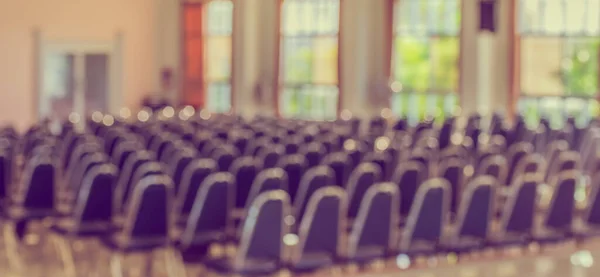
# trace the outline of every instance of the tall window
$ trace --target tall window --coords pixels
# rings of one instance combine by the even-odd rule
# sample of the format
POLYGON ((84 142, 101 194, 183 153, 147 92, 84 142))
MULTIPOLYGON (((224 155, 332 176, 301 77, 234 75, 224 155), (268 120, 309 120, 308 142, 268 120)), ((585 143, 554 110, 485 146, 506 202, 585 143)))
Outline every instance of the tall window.
POLYGON ((328 119, 335 118, 337 114, 339 87, 339 74, 338 70, 339 52, 339 22, 340 0, 282 0, 280 33, 279 100, 279 110, 282 116, 309 119, 328 119))
POLYGON ((520 50, 515 65, 521 67, 516 71, 521 73, 518 77, 520 98, 518 108, 532 124, 536 124, 540 116, 548 117, 555 125, 560 125, 565 115, 572 115, 583 121, 598 113, 598 105, 596 100, 599 90, 600 33, 600 0, 517 0, 516 10, 517 32, 516 47, 520 50))
POLYGON ((459 89, 459 78, 460 70, 459 66, 460 50, 461 12, 461 0, 394 0, 394 18, 392 59, 391 63, 392 71, 392 81, 391 88, 394 93, 392 99, 391 107, 396 114, 420 117, 426 114, 451 113, 457 104, 457 93, 459 89))
POLYGON ((229 0, 213 0, 199 3, 183 3, 184 10, 183 14, 184 20, 184 59, 185 69, 183 86, 184 92, 184 103, 206 108, 214 112, 228 112, 231 108, 232 36, 233 32, 233 3, 229 0))

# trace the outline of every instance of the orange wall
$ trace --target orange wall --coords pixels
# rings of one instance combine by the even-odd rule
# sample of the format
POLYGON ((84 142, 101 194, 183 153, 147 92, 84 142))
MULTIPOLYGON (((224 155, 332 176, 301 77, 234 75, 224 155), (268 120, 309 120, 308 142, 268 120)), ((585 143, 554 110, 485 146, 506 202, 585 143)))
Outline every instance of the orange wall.
POLYGON ((35 104, 35 72, 36 63, 34 56, 33 30, 38 27, 43 37, 50 40, 61 39, 71 41, 112 40, 117 32, 122 32, 124 37, 122 78, 123 104, 130 107, 135 107, 144 95, 156 89, 156 32, 157 6, 154 0, 0 0, 0 124, 12 122, 22 129, 37 119, 37 108, 35 104))

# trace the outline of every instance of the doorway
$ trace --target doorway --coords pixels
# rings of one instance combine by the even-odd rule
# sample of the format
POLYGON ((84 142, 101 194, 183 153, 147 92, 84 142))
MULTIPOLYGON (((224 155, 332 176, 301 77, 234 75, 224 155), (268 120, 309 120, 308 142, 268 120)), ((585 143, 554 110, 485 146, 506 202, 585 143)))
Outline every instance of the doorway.
POLYGON ((40 40, 40 82, 38 102, 38 115, 40 119, 46 118, 58 120, 66 120, 72 112, 84 116, 96 111, 104 113, 114 112, 119 106, 121 96, 119 91, 120 49, 120 40, 118 36, 115 41, 103 42, 87 42, 67 43, 55 41, 48 41, 40 40))

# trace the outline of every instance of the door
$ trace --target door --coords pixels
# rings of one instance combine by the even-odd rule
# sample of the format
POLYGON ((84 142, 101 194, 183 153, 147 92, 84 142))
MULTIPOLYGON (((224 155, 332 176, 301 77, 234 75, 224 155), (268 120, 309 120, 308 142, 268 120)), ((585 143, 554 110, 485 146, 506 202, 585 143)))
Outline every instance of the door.
POLYGON ((117 92, 113 77, 117 68, 114 64, 118 64, 115 55, 114 47, 109 43, 68 43, 46 43, 42 42, 40 59, 41 65, 41 82, 38 105, 39 117, 61 120, 67 119, 72 112, 85 116, 95 111, 106 113, 116 110, 112 107, 115 102, 110 99, 117 92))

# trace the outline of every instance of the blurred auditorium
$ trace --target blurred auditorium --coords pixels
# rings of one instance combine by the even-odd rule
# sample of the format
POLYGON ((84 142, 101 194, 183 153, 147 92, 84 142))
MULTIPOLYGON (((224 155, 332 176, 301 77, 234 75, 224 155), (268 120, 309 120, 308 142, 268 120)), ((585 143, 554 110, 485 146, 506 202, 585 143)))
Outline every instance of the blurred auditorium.
POLYGON ((393 277, 455 276, 460 277, 596 277, 600 268, 600 187, 600 0, 27 0, 0 0, 0 277, 393 277))

